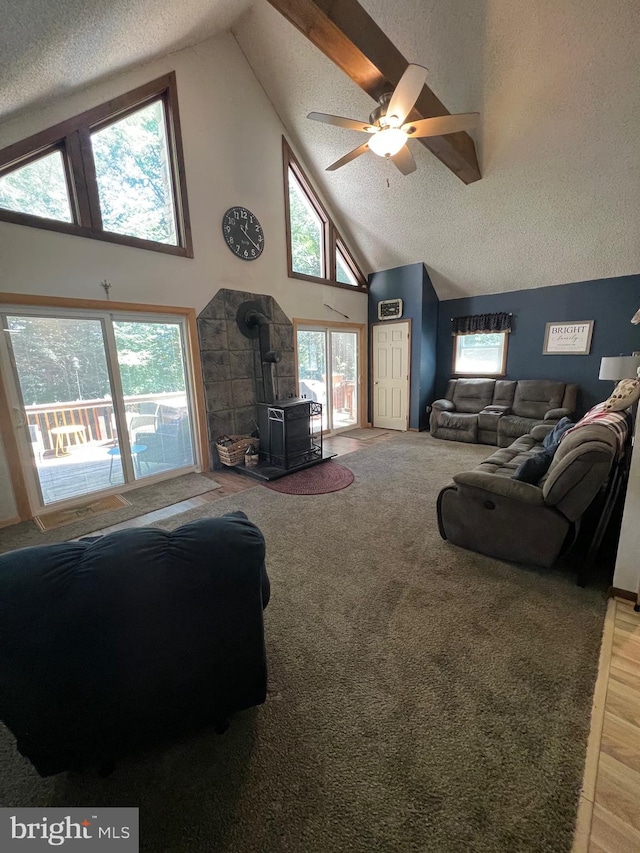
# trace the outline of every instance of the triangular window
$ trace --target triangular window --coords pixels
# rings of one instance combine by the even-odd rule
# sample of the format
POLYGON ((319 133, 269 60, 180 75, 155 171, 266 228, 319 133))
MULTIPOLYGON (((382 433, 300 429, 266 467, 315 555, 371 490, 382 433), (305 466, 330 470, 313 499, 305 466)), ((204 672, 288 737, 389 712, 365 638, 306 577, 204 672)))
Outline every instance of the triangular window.
POLYGON ((288 243, 288 276, 341 287, 353 287, 363 291, 367 291, 367 280, 351 254, 309 180, 283 137, 283 151, 287 237, 288 243))
POLYGON ((347 284, 356 287, 360 286, 346 259, 339 247, 336 247, 336 280, 341 283, 347 284))
POLYGON ((289 200, 292 268, 295 273, 324 278, 324 263, 323 240, 324 224, 294 173, 289 168, 289 200))
POLYGON ((73 216, 70 204, 62 152, 57 150, 0 176, 0 208, 7 210, 65 222, 73 222, 73 216))

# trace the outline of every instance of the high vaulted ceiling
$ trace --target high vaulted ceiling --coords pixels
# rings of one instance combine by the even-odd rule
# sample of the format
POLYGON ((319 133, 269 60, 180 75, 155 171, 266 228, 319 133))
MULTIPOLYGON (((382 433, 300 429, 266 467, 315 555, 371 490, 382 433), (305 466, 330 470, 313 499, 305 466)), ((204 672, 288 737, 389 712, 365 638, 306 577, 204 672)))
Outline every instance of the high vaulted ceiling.
POLYGON ((0 1, 0 117, 186 44, 194 43, 230 26, 308 167, 329 200, 348 238, 369 271, 424 261, 441 298, 640 273, 640 63, 636 55, 640 36, 639 0, 400 0, 359 0, 407 59, 430 68, 429 85, 451 112, 480 111, 481 127, 473 132, 484 178, 466 186, 416 141, 409 142, 419 169, 406 178, 371 153, 330 174, 323 169, 362 141, 358 133, 306 120, 311 109, 366 120, 375 103, 264 0, 136 0, 0 1))

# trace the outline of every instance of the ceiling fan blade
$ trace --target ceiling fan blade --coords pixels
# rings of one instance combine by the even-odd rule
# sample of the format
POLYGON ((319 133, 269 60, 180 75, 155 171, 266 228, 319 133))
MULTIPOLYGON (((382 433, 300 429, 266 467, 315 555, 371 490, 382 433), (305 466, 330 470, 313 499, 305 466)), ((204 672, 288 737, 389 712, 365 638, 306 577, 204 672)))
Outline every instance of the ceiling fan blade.
POLYGON ((427 69, 419 65, 409 64, 401 78, 392 96, 386 112, 387 116, 395 115, 397 119, 397 126, 401 125, 413 108, 419 95, 426 81, 428 73, 427 69))
POLYGON ((417 167, 413 156, 407 145, 404 145, 397 154, 390 158, 402 174, 407 175, 415 171, 417 167))
POLYGON ((377 128, 360 121, 338 116, 316 112, 312 112, 307 115, 308 119, 354 130, 370 133, 376 132, 377 128))
POLYGON ((348 163, 368 151, 368 144, 366 141, 364 144, 353 150, 326 168, 326 171, 334 171, 348 163))
POLYGON ((476 127, 479 123, 479 113, 469 113, 463 114, 449 115, 423 119, 405 124, 402 129, 410 138, 420 138, 444 135, 470 129, 476 127))

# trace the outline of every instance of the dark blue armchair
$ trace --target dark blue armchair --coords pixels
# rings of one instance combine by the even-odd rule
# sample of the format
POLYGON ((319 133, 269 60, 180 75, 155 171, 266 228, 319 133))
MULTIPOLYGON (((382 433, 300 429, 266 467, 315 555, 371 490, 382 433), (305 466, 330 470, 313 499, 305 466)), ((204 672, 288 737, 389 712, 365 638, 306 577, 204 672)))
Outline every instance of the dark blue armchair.
POLYGON ((222 728, 233 713, 265 701, 267 672, 262 613, 269 600, 269 582, 265 566, 265 543, 260 530, 239 511, 219 518, 201 519, 170 532, 154 528, 126 529, 92 540, 33 547, 0 555, 0 717, 16 738, 18 748, 43 776, 88 766, 109 764, 121 756, 207 725, 222 728))

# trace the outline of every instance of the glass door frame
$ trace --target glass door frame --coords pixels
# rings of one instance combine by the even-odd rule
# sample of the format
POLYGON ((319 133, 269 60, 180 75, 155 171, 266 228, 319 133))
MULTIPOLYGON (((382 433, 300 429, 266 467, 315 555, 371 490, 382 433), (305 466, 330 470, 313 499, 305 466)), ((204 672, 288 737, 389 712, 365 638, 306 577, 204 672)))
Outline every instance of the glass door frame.
MULTIPOLYGON (((43 298, 42 304, 11 302, 0 302, 0 378, 3 382, 9 406, 9 417, 23 475, 23 483, 32 516, 73 506, 79 503, 163 481, 185 473, 201 470, 199 431, 199 414, 194 391, 194 360, 190 357, 191 331, 187 312, 163 311, 127 310, 126 303, 115 303, 111 311, 107 303, 98 303, 100 307, 92 308, 56 307, 43 298), (8 344, 9 335, 6 329, 6 315, 92 320, 101 322, 104 351, 112 394, 111 400, 119 443, 122 448, 121 459, 124 482, 103 489, 44 504, 33 447, 27 437, 25 409, 12 351, 8 344), (194 460, 193 464, 142 477, 136 478, 125 413, 125 404, 117 356, 117 349, 113 324, 118 321, 172 323, 180 326, 186 393, 190 422, 191 439, 194 460), (16 422, 16 415, 21 415, 21 423, 16 422)), ((5 434, 5 452, 10 453, 5 434)), ((70 303, 76 300, 59 300, 70 303)))
POLYGON ((293 323, 296 393, 300 394, 299 379, 298 350, 298 331, 311 331, 324 333, 326 341, 326 356, 327 380, 331 379, 331 383, 327 382, 326 398, 330 400, 327 424, 333 424, 333 401, 331 332, 356 332, 357 348, 357 375, 356 379, 357 395, 357 422, 337 428, 324 429, 322 434, 336 435, 348 430, 360 427, 367 423, 367 384, 364 380, 367 367, 366 324, 300 319, 294 318, 293 323))

